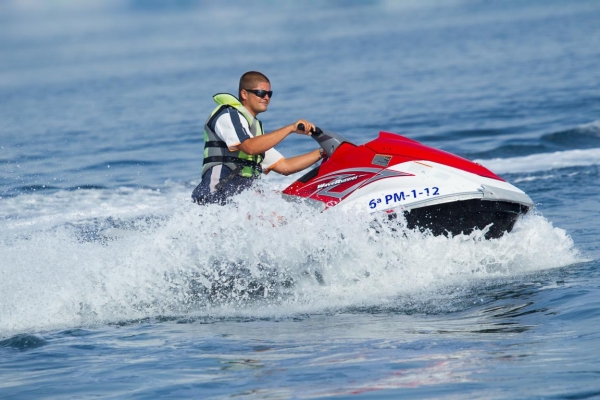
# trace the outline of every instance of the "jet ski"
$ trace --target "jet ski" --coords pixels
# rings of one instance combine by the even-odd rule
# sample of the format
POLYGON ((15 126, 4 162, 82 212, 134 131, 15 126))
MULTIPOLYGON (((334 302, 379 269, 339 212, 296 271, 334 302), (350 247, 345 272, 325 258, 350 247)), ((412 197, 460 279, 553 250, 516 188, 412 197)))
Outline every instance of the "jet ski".
POLYGON ((437 236, 442 235, 451 236, 471 233, 475 229, 484 231, 486 240, 498 238, 511 231, 518 219, 533 209, 533 202, 528 195, 481 165, 445 151, 429 147, 409 138, 389 132, 380 132, 377 139, 358 146, 337 133, 316 128, 312 135, 328 156, 320 164, 287 187, 282 193, 285 198, 293 201, 302 200, 315 205, 322 210, 335 207, 381 214, 393 218, 403 214, 408 228, 428 231, 437 236))

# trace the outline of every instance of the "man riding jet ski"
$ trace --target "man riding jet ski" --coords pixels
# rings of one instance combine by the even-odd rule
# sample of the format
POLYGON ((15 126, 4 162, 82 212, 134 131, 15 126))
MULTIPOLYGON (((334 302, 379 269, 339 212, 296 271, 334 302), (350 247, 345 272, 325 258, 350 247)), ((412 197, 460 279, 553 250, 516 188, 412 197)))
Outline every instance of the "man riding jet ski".
POLYGON ((274 147, 292 133, 309 134, 315 125, 303 119, 269 133, 264 133, 261 121, 257 119, 257 115, 267 110, 273 95, 269 79, 262 73, 255 71, 248 71, 239 79, 238 98, 230 94, 220 93, 212 97, 217 104, 206 123, 204 129, 204 146, 201 183, 192 192, 193 201, 200 205, 215 204, 225 205, 234 196, 250 188, 259 177, 272 171, 285 175, 298 172, 321 160, 324 155, 320 149, 286 159, 274 147))
POLYGON ((393 133, 381 132, 378 138, 365 144, 357 146, 338 134, 316 128, 312 136, 321 146, 328 157, 318 166, 293 183, 282 192, 287 199, 306 199, 324 209, 334 206, 371 212, 385 212, 392 216, 402 212, 410 229, 418 228, 431 231, 435 235, 447 235, 468 234, 475 229, 488 229, 485 235, 486 239, 497 238, 512 230, 518 218, 532 209, 533 203, 529 196, 482 166, 450 153, 426 146, 418 142, 393 133))

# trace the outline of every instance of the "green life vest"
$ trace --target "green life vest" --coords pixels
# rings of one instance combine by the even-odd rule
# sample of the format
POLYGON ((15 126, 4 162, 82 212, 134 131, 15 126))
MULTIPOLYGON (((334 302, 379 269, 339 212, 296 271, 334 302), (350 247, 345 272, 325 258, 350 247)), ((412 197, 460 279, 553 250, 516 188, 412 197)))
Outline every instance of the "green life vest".
POLYGON ((254 155, 247 154, 240 150, 236 152, 230 152, 225 142, 211 129, 209 125, 211 121, 223 108, 230 107, 235 108, 245 118, 249 125, 251 134, 255 137, 264 134, 261 122, 252 115, 240 102, 237 98, 230 94, 220 93, 212 97, 218 105, 211 114, 205 125, 204 134, 204 154, 202 176, 209 169, 220 164, 224 165, 231 169, 235 175, 237 175, 248 178, 255 178, 261 175, 262 170, 260 164, 264 158, 264 154, 254 155))

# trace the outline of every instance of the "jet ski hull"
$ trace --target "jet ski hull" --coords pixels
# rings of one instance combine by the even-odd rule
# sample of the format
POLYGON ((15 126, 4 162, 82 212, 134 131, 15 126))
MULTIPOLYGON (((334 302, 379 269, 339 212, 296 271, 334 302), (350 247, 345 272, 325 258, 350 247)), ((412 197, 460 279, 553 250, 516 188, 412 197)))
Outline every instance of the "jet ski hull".
POLYGON ((435 235, 456 235, 462 233, 468 234, 475 229, 487 229, 486 238, 497 238, 512 230, 519 217, 527 213, 533 206, 531 199, 523 192, 482 166, 447 152, 432 148, 402 136, 384 132, 374 141, 358 146, 348 142, 338 135, 326 131, 323 135, 330 135, 336 140, 332 147, 332 140, 322 140, 321 145, 332 155, 318 167, 306 174, 283 191, 287 198, 303 198, 326 209, 334 206, 360 212, 383 212, 391 215, 404 214, 408 227, 431 231, 435 235))

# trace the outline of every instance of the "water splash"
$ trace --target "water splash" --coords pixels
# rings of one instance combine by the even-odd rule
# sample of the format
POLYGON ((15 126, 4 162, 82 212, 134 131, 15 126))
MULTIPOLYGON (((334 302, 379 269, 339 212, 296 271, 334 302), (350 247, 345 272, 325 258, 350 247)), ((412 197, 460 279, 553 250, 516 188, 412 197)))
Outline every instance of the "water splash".
POLYGON ((256 317, 289 316, 300 313, 319 313, 351 307, 379 306, 396 302, 399 298, 430 294, 449 285, 463 286, 482 279, 517 276, 536 271, 568 265, 581 260, 571 238, 540 215, 531 215, 518 222, 513 233, 492 241, 483 240, 484 231, 448 238, 405 229, 400 221, 377 222, 371 214, 349 214, 335 208, 319 214, 307 205, 287 203, 266 185, 261 193, 245 192, 232 205, 200 207, 187 202, 189 188, 174 185, 160 192, 139 189, 123 191, 92 190, 60 193, 51 197, 24 195, 6 200, 35 204, 6 218, 6 228, 0 235, 0 266, 0 336, 159 317, 245 316, 256 317), (99 197, 103 200, 97 208, 89 206, 99 197))

